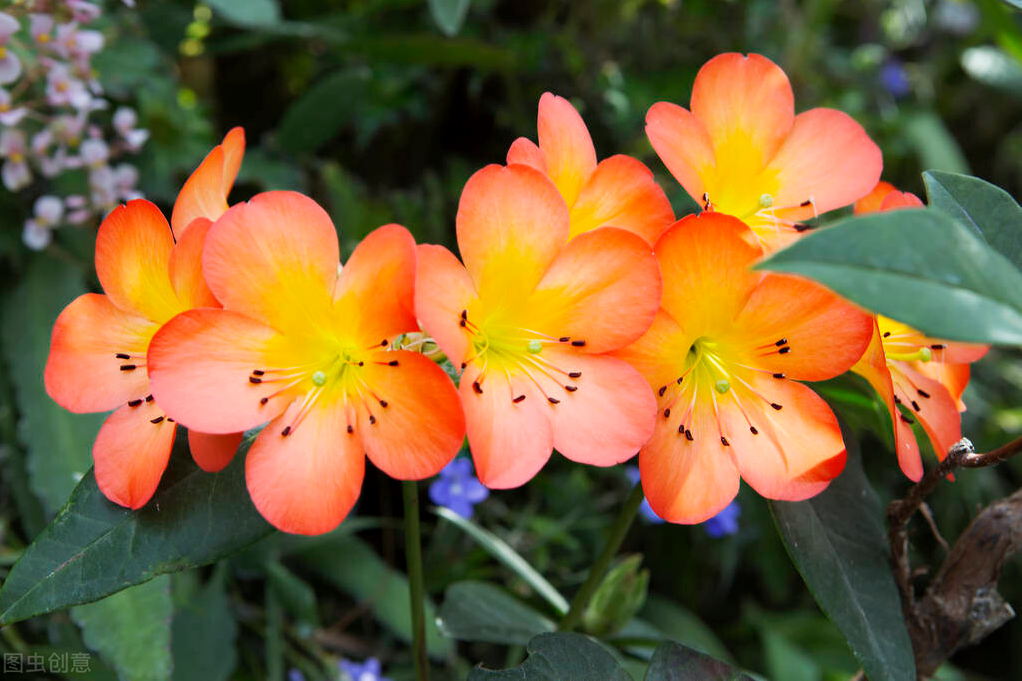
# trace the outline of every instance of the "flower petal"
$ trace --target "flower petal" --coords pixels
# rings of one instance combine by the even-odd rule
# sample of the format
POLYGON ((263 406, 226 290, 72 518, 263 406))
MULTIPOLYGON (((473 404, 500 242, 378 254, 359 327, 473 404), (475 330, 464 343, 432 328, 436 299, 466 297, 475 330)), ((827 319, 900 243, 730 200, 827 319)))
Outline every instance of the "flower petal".
POLYGON ((332 222, 326 212, 310 198, 294 192, 274 191, 256 195, 247 203, 237 204, 214 223, 207 236, 203 259, 203 271, 208 286, 224 306, 282 330, 305 333, 322 325, 323 319, 330 314, 339 258, 337 235, 332 222))
POLYGON ((918 372, 905 362, 896 361, 889 364, 891 371, 895 395, 923 427, 929 438, 939 460, 943 460, 951 447, 961 439, 961 418, 954 398, 941 383, 918 372))
POLYGON ((547 92, 540 99, 538 117, 538 141, 546 159, 547 173, 563 197, 569 208, 573 206, 582 186, 597 166, 596 153, 591 138, 583 120, 575 108, 565 99, 547 92))
POLYGON ((146 200, 136 199, 116 208, 104 219, 97 233, 95 260, 98 277, 103 288, 113 304, 127 312, 131 312, 157 322, 164 322, 182 309, 170 281, 169 262, 174 243, 168 223, 156 206, 146 200))
POLYGON ((229 131, 222 144, 215 147, 186 181, 180 192, 173 208, 171 222, 175 233, 180 239, 195 219, 201 217, 214 221, 228 210, 227 197, 239 170, 245 147, 244 131, 239 126, 229 131))
POLYGON ((299 425, 287 436, 281 435, 282 429, 293 420, 299 408, 297 401, 290 409, 270 423, 255 440, 248 454, 246 462, 246 480, 251 499, 261 515, 277 528, 286 532, 309 535, 322 534, 335 528, 348 514, 359 496, 364 474, 365 459, 361 440, 357 435, 347 433, 345 420, 340 417, 340 406, 335 402, 322 403, 311 409, 299 425))
POLYGON ((99 431, 92 450, 97 484, 105 496, 116 504, 136 510, 146 504, 155 492, 170 457, 177 425, 167 420, 161 410, 153 402, 144 402, 135 408, 125 404, 108 417, 99 431))
POLYGON ((455 457, 463 442, 465 435, 465 422, 457 389, 442 368, 419 353, 394 351, 376 353, 377 362, 400 362, 397 366, 367 362, 363 375, 364 382, 388 405, 370 404, 376 423, 369 424, 360 419, 360 434, 367 454, 374 465, 393 478, 403 480, 420 480, 434 475, 455 457))
POLYGON ((600 353, 618 349, 640 337, 649 327, 660 305, 661 279, 656 259, 647 243, 632 232, 607 227, 581 234, 570 242, 552 263, 530 298, 528 306, 539 328, 549 331, 553 337, 569 336, 575 341, 585 340, 585 352, 600 353))
POLYGON ((656 418, 656 401, 649 384, 636 370, 623 361, 614 357, 587 355, 562 349, 552 348, 542 353, 551 363, 582 373, 578 379, 567 379, 577 390, 551 392, 561 401, 550 409, 555 449, 573 461, 600 466, 608 466, 623 462, 635 455, 651 436, 656 418))
POLYGON ((466 369, 461 378, 460 392, 466 420, 467 434, 477 474, 482 483, 493 490, 517 487, 527 482, 540 470, 550 457, 553 447, 553 433, 549 417, 546 411, 549 406, 528 380, 517 375, 512 384, 504 374, 492 369, 481 384, 481 394, 472 387, 479 377, 478 368, 473 364, 466 369), (511 398, 524 393, 527 398, 516 403, 511 398))
POLYGON ((969 363, 953 363, 937 361, 926 362, 914 362, 910 365, 920 373, 935 380, 943 385, 955 400, 959 412, 963 412, 967 409, 962 399, 962 395, 969 381, 971 372, 969 363))
POLYGON ((647 112, 645 130, 651 144, 663 163, 693 199, 702 206, 706 180, 715 169, 716 161, 712 141, 703 123, 689 111, 673 103, 657 102, 647 112))
POLYGON ((422 327, 437 343, 455 365, 468 358, 469 343, 468 336, 459 324, 461 312, 467 309, 470 301, 477 297, 474 285, 466 269, 451 252, 442 246, 430 245, 420 245, 417 249, 417 264, 415 290, 415 303, 416 315, 422 327))
POLYGON ((885 211, 903 208, 919 208, 924 207, 923 203, 916 195, 909 192, 893 191, 885 196, 881 205, 880 210, 885 211))
POLYGON ((170 255, 169 266, 172 287, 184 308, 203 307, 220 307, 219 303, 205 282, 202 271, 202 254, 206 236, 212 223, 208 218, 197 218, 179 238, 170 255))
POLYGON ((543 152, 537 145, 527 138, 521 137, 514 141, 509 149, 506 159, 508 165, 515 164, 521 164, 529 166, 533 168, 544 175, 548 175, 547 165, 545 156, 543 152))
POLYGON ((615 155, 599 163, 594 171, 582 188, 570 213, 571 237, 604 226, 612 226, 635 233, 652 245, 675 220, 673 210, 661 187, 656 183, 650 170, 640 161, 626 155, 615 155))
POLYGON ((204 471, 214 473, 219 471, 226 467, 233 458, 242 440, 243 433, 221 434, 209 434, 189 429, 188 434, 189 447, 196 464, 204 471))
POLYGON ((345 320, 352 330, 353 337, 376 342, 406 332, 419 330, 414 311, 414 292, 416 265, 416 246, 413 236, 402 225, 390 224, 379 228, 368 234, 355 249, 338 277, 334 294, 334 314, 345 320))
POLYGON ((76 299, 61 312, 54 325, 44 379, 47 392, 62 407, 76 413, 109 411, 133 399, 143 397, 149 393, 145 356, 149 340, 159 327, 153 322, 115 307, 106 295, 86 294, 76 299), (135 370, 121 370, 125 365, 137 365, 135 370), (128 354, 130 359, 117 358, 117 354, 128 354))
POLYGON ((896 189, 891 183, 884 181, 879 181, 869 194, 857 201, 854 205, 854 214, 857 215, 881 211, 881 206, 885 197, 890 193, 896 189))
POLYGON ((295 364, 282 337, 270 327, 239 314, 219 309, 204 308, 190 310, 174 318, 153 337, 148 357, 151 388, 162 408, 171 416, 189 428, 212 434, 228 434, 246 430, 268 421, 278 415, 294 397, 294 393, 285 392, 276 397, 272 397, 281 387, 281 383, 268 381, 256 384, 248 380, 254 370, 272 367, 286 367, 295 364), (269 398, 265 405, 259 401, 264 397, 269 398))
POLYGON ((641 373, 655 390, 678 379, 674 362, 664 361, 673 354, 687 352, 696 338, 690 333, 685 333, 667 312, 661 308, 658 312, 649 330, 633 344, 612 354, 627 362, 641 373))
POLYGON ((502 166, 490 165, 475 173, 467 182, 461 196, 457 217, 457 237, 462 259, 482 297, 488 301, 513 300, 529 292, 540 279, 550 263, 567 242, 569 233, 569 212, 557 189, 548 179, 531 168, 522 165, 502 166))

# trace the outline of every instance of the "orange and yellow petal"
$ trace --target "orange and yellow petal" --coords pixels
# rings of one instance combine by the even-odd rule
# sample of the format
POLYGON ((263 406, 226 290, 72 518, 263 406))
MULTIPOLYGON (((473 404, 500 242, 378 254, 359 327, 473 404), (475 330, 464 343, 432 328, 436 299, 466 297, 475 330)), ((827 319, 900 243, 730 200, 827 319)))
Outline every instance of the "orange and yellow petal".
POLYGON ((459 390, 465 415, 467 434, 477 474, 481 482, 488 487, 498 489, 514 488, 526 483, 545 465, 553 450, 553 431, 547 411, 549 405, 531 382, 521 375, 514 375, 510 381, 507 375, 496 369, 487 373, 478 390, 474 387, 479 378, 478 368, 471 364, 462 375, 459 390), (526 395, 525 399, 514 403, 513 396, 526 395))
POLYGON ((547 92, 540 99, 538 117, 538 142, 546 161, 547 173, 563 197, 569 209, 574 205, 582 187, 597 165, 595 149, 585 124, 575 108, 565 99, 547 92))
POLYGON ((509 149, 506 159, 508 165, 515 164, 522 164, 533 168, 544 175, 548 175, 548 171, 546 159, 542 150, 532 141, 524 137, 520 137, 514 141, 509 149))
POLYGON ((376 353, 375 358, 380 364, 367 363, 362 376, 366 384, 386 405, 371 401, 367 402, 374 415, 374 424, 359 418, 359 432, 366 454, 373 463, 390 477, 402 480, 420 480, 438 473, 459 452, 465 436, 465 421, 458 392, 451 380, 439 366, 419 353, 394 351, 376 353), (397 366, 389 366, 393 362, 398 362, 397 366))
POLYGON ((713 171, 716 165, 713 142, 702 122, 691 112, 673 103, 657 102, 647 112, 645 130, 651 144, 663 163, 693 199, 702 205, 706 186, 706 179, 713 171))
POLYGON ((564 201, 554 185, 546 177, 529 167, 516 164, 509 166, 490 165, 475 173, 467 182, 461 196, 457 217, 457 238, 463 262, 482 297, 494 304, 501 300, 513 301, 530 292, 567 241, 569 233, 569 213, 564 201))
MULTIPOLYGON (((894 394, 909 415, 908 418, 917 420, 923 427, 939 460, 943 460, 951 447, 961 438, 961 418, 954 398, 941 383, 918 372, 905 362, 896 361, 889 364, 894 386, 894 394)), ((898 417, 904 422, 904 418, 898 417)))
POLYGON ((206 236, 212 223, 208 218, 197 218, 185 233, 179 237, 170 255, 169 265, 171 284, 183 309, 198 307, 220 307, 219 303, 205 282, 202 270, 202 254, 206 236))
POLYGON ((285 389, 289 381, 271 380, 274 375, 264 375, 265 380, 254 384, 250 379, 254 370, 279 369, 293 365, 293 355, 283 338, 270 327, 237 313, 218 309, 205 308, 186 311, 162 327, 152 340, 149 351, 149 374, 153 393, 164 410, 188 428, 211 434, 226 434, 244 431, 275 418, 294 398, 296 393, 285 389))
POLYGON ((137 406, 124 405, 108 417, 101 428, 93 446, 94 471, 98 487, 108 499, 126 508, 137 509, 146 504, 155 492, 170 457, 177 425, 169 420, 153 402, 143 402, 137 406))
POLYGON ((113 305, 107 297, 99 294, 85 294, 76 299, 62 311, 55 323, 51 338, 50 350, 44 373, 44 383, 49 396, 64 408, 76 413, 109 411, 131 400, 145 397, 149 392, 146 368, 146 348, 158 325, 138 315, 126 312, 113 305))
POLYGON ((244 131, 239 126, 228 132, 222 144, 215 147, 186 181, 176 199, 171 218, 171 224, 178 238, 182 237, 195 219, 202 217, 214 221, 228 210, 227 198, 240 167, 245 147, 244 131))
POLYGON ((266 323, 281 331, 309 333, 322 326, 330 313, 339 260, 338 240, 332 221, 325 211, 310 198, 291 191, 273 191, 257 195, 248 202, 233 206, 209 230, 203 255, 203 272, 209 288, 225 307, 266 323))
POLYGON ((116 208, 104 219, 98 231, 96 243, 95 261, 98 278, 110 301, 119 308, 157 322, 164 322, 182 309, 172 286, 169 273, 169 263, 174 245, 174 239, 166 219, 155 205, 143 199, 136 199, 116 208))
POLYGON ((657 388, 670 384, 678 378, 677 366, 665 358, 678 358, 685 357, 696 338, 693 334, 684 332, 678 324, 662 307, 657 313, 653 323, 644 335, 629 346, 614 352, 613 356, 620 358, 638 370, 652 387, 657 388))
POLYGON ((188 435, 189 447, 195 462, 204 471, 214 473, 220 471, 230 463, 242 440, 243 433, 221 434, 212 434, 189 430, 188 435))
POLYGON ((954 399, 958 410, 963 413, 967 407, 962 400, 962 396, 970 378, 971 368, 968 363, 952 363, 937 361, 929 362, 912 362, 911 366, 917 371, 926 376, 933 379, 943 385, 954 399))
POLYGON ((416 263, 416 244, 410 232, 400 225, 390 224, 376 229, 364 238, 351 255, 338 277, 334 293, 334 315, 349 329, 352 337, 360 339, 369 345, 405 332, 418 330, 414 308, 414 294, 416 263))
POLYGON ((365 461, 361 440, 356 434, 346 432, 346 420, 339 417, 341 408, 336 402, 322 402, 308 412, 299 426, 286 436, 281 434, 284 427, 293 421, 299 409, 298 402, 270 423, 256 439, 248 453, 246 461, 246 482, 253 503, 262 516, 279 530, 295 534, 316 535, 331 531, 347 516, 359 496, 364 475, 365 461))
POLYGON ((569 336, 574 342, 585 341, 583 352, 598 353, 619 349, 638 338, 648 329, 660 305, 661 281, 658 264, 647 242, 631 232, 614 228, 602 228, 579 235, 569 243, 552 263, 528 301, 530 316, 540 330, 548 328, 554 337, 569 336))
POLYGON ((884 199, 887 195, 896 189, 891 183, 884 181, 879 181, 871 191, 871 192, 859 200, 854 205, 854 214, 859 215, 880 211, 884 199))
POLYGON ((417 249, 417 263, 415 291, 415 303, 416 315, 422 327, 434 340, 455 365, 469 358, 469 338, 459 323, 462 313, 477 296, 474 285, 466 269, 451 252, 442 246, 432 245, 420 245, 417 249))
POLYGON ((920 208, 924 207, 923 202, 914 194, 909 192, 893 191, 885 196, 879 210, 884 211, 906 208, 920 208))
POLYGON ((605 226, 610 226, 636 233, 652 246, 666 229, 675 221, 672 207, 660 186, 656 183, 650 170, 640 161, 626 155, 615 155, 599 163, 595 170, 582 187, 570 214, 570 237, 605 226))

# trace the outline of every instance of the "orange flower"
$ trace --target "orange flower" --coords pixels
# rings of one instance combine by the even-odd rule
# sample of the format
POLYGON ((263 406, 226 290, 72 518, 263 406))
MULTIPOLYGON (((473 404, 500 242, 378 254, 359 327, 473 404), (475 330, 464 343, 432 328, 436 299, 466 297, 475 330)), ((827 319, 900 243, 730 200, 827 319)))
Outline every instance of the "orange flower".
POLYGON ((514 141, 507 155, 507 163, 528 165, 546 175, 554 183, 564 199, 570 212, 570 237, 604 226, 612 226, 636 233, 651 245, 674 221, 673 211, 667 198, 650 171, 642 162, 625 155, 615 155, 597 164, 594 146, 585 124, 575 108, 565 99, 547 92, 540 98, 538 118, 538 146, 524 136, 514 141))
POLYGON ((869 342, 871 318, 814 283, 794 277, 753 272, 748 268, 763 252, 749 241, 748 228, 734 217, 708 212, 680 220, 654 246, 663 274, 663 303, 649 332, 619 354, 643 374, 659 396, 658 416, 653 436, 640 452, 639 462, 645 494, 657 515, 672 522, 697 523, 714 516, 737 495, 740 476, 766 498, 799 501, 819 493, 842 471, 847 456, 837 421, 824 401, 800 381, 829 379, 852 367, 869 342))
POLYGON ((882 167, 881 153, 859 124, 842 112, 819 107, 795 116, 792 88, 784 72, 771 61, 757 54, 724 53, 712 59, 700 69, 693 86, 690 111, 671 103, 657 102, 648 111, 646 131, 652 145, 668 169, 698 203, 746 221, 769 252, 795 239, 803 228, 800 221, 849 204, 866 195, 879 179, 882 167))
MULTIPOLYGON (((988 350, 988 346, 959 343, 927 337, 913 328, 877 314, 870 346, 852 370, 867 379, 887 405, 894 426, 895 446, 900 468, 912 480, 917 481, 923 476, 923 466, 918 445, 911 426, 917 420, 923 427, 939 460, 945 458, 950 447, 961 438, 960 412, 966 409, 961 397, 970 377, 969 364, 982 358, 988 350)), ((921 207, 923 203, 914 194, 897 191, 890 183, 880 182, 871 194, 855 205, 856 214, 905 208, 921 207)))
POLYGON ((179 239, 196 218, 203 217, 214 221, 228 210, 227 198, 240 168, 245 147, 244 130, 238 126, 227 133, 221 145, 216 146, 184 184, 175 203, 171 218, 171 226, 179 239))
POLYGON ((214 433, 241 431, 269 422, 253 443, 246 461, 247 485, 255 506, 271 524, 290 533, 317 534, 329 531, 344 519, 360 494, 366 455, 387 474, 398 479, 421 479, 435 474, 455 456, 464 438, 464 420, 455 388, 442 369, 420 354, 390 348, 394 336, 418 329, 412 310, 416 252, 413 237, 401 225, 382 226, 360 243, 340 273, 337 235, 329 216, 310 198, 291 192, 268 192, 231 208, 210 229, 203 256, 205 280, 226 309, 198 309, 179 315, 157 333, 148 352, 154 393, 169 414, 187 426, 214 433))
POLYGON ((457 237, 464 266, 445 247, 420 245, 416 289, 416 312, 421 324, 453 362, 463 369, 460 386, 468 437, 480 480, 490 488, 511 488, 525 483, 542 468, 554 448, 574 461, 607 467, 631 458, 648 437, 653 427, 655 400, 641 376, 623 361, 606 355, 639 337, 650 325, 659 303, 661 277, 649 245, 630 231, 606 227, 580 234, 569 242, 569 214, 562 196, 546 177, 521 164, 504 167, 492 165, 477 172, 463 189, 457 217, 457 237))

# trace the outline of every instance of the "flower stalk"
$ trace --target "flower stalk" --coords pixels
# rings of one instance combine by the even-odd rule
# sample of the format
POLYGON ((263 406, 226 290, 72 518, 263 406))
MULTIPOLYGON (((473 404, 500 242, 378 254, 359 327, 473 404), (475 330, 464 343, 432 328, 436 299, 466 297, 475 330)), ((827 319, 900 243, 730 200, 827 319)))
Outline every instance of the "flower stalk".
POLYGON ((417 681, 429 681, 425 626, 423 574, 419 512, 418 489, 416 481, 404 481, 403 486, 407 570, 409 581, 410 605, 412 619, 413 641, 413 654, 417 681))

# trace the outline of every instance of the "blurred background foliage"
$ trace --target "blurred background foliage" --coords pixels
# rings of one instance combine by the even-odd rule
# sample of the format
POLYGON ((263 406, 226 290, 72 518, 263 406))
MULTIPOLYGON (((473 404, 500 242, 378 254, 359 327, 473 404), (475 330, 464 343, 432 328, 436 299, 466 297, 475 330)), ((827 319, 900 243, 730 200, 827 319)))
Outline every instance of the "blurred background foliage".
MULTIPOLYGON (((885 179, 921 195, 920 171, 931 168, 972 173, 1022 196, 1022 18, 1013 3, 996 0, 747 0, 595 0, 581 3, 526 0, 207 0, 141 0, 134 10, 108 1, 102 27, 108 47, 93 60, 110 101, 136 107, 151 136, 138 159, 141 191, 168 211, 184 178, 230 127, 244 126, 249 144, 232 201, 269 188, 305 191, 326 206, 339 228, 345 253, 377 225, 400 221, 421 241, 452 244, 458 195, 472 171, 503 159, 516 136, 536 137, 536 104, 545 90, 570 98, 588 122, 600 159, 619 152, 635 155, 651 166, 681 215, 695 208, 655 156, 643 133, 645 111, 659 99, 686 105, 696 70, 722 51, 760 52, 780 64, 792 80, 798 111, 821 105, 843 109, 862 123, 884 151, 885 179)), ((94 651, 91 678, 160 679, 283 679, 290 668, 311 679, 336 678, 338 658, 379 657, 392 679, 411 678, 398 486, 368 470, 360 505, 337 532, 315 540, 273 535, 219 565, 164 577, 101 602, 0 629, 2 651, 94 651)), ((848 679, 859 668, 838 631, 821 613, 788 559, 764 502, 744 488, 739 533, 712 539, 700 528, 636 523, 624 548, 642 554, 650 575, 650 596, 641 614, 644 626, 776 680, 848 679)), ((16 195, 0 190, 0 343, 0 449, 4 482, 0 498, 0 571, 4 572, 62 504, 90 463, 89 447, 102 417, 70 415, 48 401, 41 379, 52 321, 73 296, 97 285, 91 261, 95 225, 61 228, 47 251, 33 255, 19 240, 34 197, 53 189, 37 184, 16 195)), ((529 486, 495 494, 477 508, 476 520, 512 546, 552 583, 569 595, 582 581, 630 485, 622 471, 584 468, 556 458, 529 486)), ((1022 365, 1016 352, 995 351, 975 367, 963 429, 983 451, 1022 433, 1022 365)), ((492 581, 543 609, 534 592, 457 528, 431 514, 426 517, 427 590, 438 604, 447 585, 466 579, 492 581)), ((908 489, 890 451, 889 423, 862 382, 841 378, 820 388, 860 438, 865 469, 884 504, 908 489)), ((953 540, 980 507, 1022 485, 1022 458, 997 468, 964 472, 930 499, 943 535, 953 540)), ((1022 679, 1022 626, 1014 621, 943 668, 942 679, 1022 679)), ((514 665, 524 657, 524 647, 458 643, 437 635, 429 641, 436 678, 464 678, 473 664, 514 665)), ((944 551, 919 522, 912 536, 917 564, 939 566, 944 551)), ((1018 608, 1022 601, 1022 567, 1016 559, 1002 577, 1002 594, 1018 608)))

